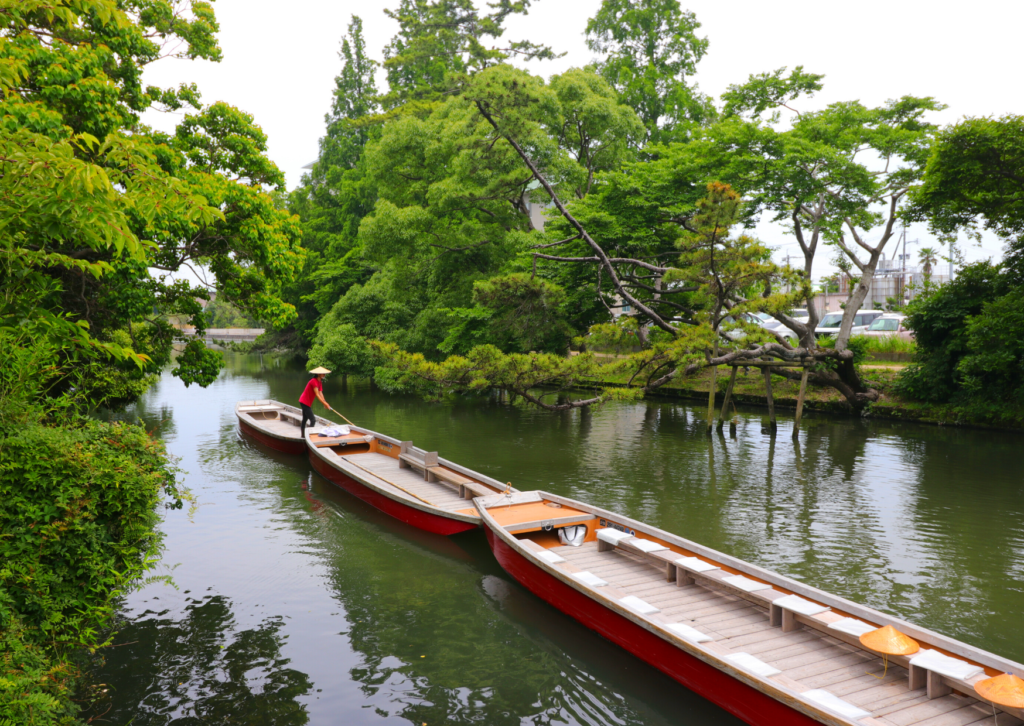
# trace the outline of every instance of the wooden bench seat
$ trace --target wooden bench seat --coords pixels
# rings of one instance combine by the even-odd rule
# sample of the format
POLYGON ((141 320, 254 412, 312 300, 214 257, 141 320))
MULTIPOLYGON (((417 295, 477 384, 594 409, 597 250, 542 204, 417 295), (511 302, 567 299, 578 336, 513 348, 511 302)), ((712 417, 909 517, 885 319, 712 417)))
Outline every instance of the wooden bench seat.
POLYGON ((466 499, 472 499, 479 496, 489 496, 496 493, 493 489, 444 467, 440 466, 426 468, 426 477, 428 481, 441 481, 458 490, 461 498, 466 499))
POLYGON ((423 478, 427 479, 427 469, 433 466, 437 466, 437 452, 427 452, 421 457, 411 454, 398 454, 398 467, 401 469, 419 469, 423 471, 423 478))
POLYGON ((717 568, 706 570, 691 568, 679 562, 685 557, 661 544, 659 549, 651 551, 651 547, 659 547, 658 543, 618 530, 607 528, 598 531, 598 551, 607 551, 618 548, 642 558, 663 572, 666 583, 675 581, 680 587, 696 582, 705 586, 711 585, 754 604, 769 607, 771 602, 786 595, 765 584, 762 589, 752 590, 744 589, 743 585, 753 582, 749 578, 741 577, 742 582, 730 582, 737 576, 717 568), (603 536, 602 532, 610 533, 603 536))
POLYGON ((281 420, 287 421, 292 423, 300 427, 302 418, 300 414, 296 414, 287 411, 281 410, 278 415, 281 420))
POLYGON ((401 442, 399 457, 399 467, 416 469, 423 472, 424 480, 430 482, 442 482, 458 491, 460 497, 464 499, 472 499, 478 496, 490 496, 496 493, 493 489, 440 465, 437 452, 421 452, 414 449, 411 442, 401 442))
POLYGON ((637 541, 646 541, 635 536, 619 530, 605 528, 598 531, 598 552, 608 551, 618 548, 643 558, 663 572, 666 582, 673 582, 676 578, 676 567, 674 562, 680 555, 664 546, 651 543, 662 548, 654 551, 648 551, 644 545, 638 545, 637 541), (615 533, 603 535, 601 533, 615 533))

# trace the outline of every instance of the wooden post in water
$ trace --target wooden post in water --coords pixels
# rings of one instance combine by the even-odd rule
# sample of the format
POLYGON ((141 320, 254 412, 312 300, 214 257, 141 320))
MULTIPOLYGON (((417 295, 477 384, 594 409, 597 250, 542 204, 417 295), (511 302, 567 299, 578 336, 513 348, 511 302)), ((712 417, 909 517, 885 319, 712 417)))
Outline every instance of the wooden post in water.
MULTIPOLYGON (((717 366, 713 366, 709 392, 706 433, 709 437, 712 432, 714 421, 715 398, 717 382, 717 366)), ((713 358, 717 357, 718 345, 716 340, 714 347, 713 358)))
POLYGON ((793 439, 797 438, 799 433, 799 428, 801 420, 807 382, 809 370, 805 365, 802 372, 800 385, 797 402, 796 414, 793 431, 793 439))
POLYGON ((764 366, 762 369, 765 381, 766 389, 767 403, 769 411, 770 427, 773 432, 775 431, 777 427, 774 409, 774 405, 773 396, 770 378, 770 367, 764 366))
POLYGON ((734 386, 736 380, 738 369, 737 365, 732 367, 730 378, 723 402, 717 425, 717 430, 722 431, 725 419, 728 414, 728 408, 730 404, 734 386))

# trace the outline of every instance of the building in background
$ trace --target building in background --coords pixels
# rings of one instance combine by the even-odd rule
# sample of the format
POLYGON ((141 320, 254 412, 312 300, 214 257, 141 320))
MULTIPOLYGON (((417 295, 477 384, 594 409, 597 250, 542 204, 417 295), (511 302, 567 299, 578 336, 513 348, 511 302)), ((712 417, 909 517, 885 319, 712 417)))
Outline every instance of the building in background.
MULTIPOLYGON (((907 266, 897 255, 892 259, 881 258, 869 286, 869 291, 862 306, 863 309, 878 309, 885 310, 902 307, 928 287, 940 286, 950 281, 950 274, 937 274, 934 267, 930 275, 926 275, 922 266, 907 266)), ((840 311, 850 296, 851 278, 844 274, 840 274, 838 291, 819 293, 814 299, 814 305, 820 317, 827 313, 840 311)))

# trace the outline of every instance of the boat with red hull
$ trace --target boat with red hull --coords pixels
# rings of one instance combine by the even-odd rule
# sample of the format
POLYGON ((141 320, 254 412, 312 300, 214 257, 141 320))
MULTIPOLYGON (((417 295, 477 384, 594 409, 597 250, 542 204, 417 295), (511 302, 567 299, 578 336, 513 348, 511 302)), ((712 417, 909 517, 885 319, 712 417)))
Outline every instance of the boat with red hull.
MULTIPOLYGON (((306 444, 301 435, 301 420, 302 414, 300 408, 272 400, 239 401, 234 408, 240 430, 246 435, 275 450, 290 454, 304 455, 307 449, 306 444)), ((322 417, 316 416, 316 425, 306 430, 313 430, 338 425, 322 417)))
POLYGON ((817 723, 868 726, 990 726, 1024 723, 1022 709, 1000 706, 997 722, 993 704, 980 697, 973 686, 998 674, 1024 671, 1022 665, 816 589, 626 517, 546 492, 522 492, 513 495, 482 497, 475 500, 491 548, 501 566, 522 585, 547 602, 748 723, 757 726, 776 726, 817 723), (863 645, 859 637, 890 625, 919 646, 915 653, 885 657, 863 645))
POLYGON ((356 427, 345 427, 346 434, 335 437, 322 436, 319 431, 307 431, 306 444, 313 468, 325 478, 380 510, 401 521, 428 532, 451 535, 480 527, 481 519, 472 501, 476 496, 492 496, 509 488, 490 478, 438 457, 437 452, 428 452, 413 446, 409 441, 401 441, 373 431, 356 427))

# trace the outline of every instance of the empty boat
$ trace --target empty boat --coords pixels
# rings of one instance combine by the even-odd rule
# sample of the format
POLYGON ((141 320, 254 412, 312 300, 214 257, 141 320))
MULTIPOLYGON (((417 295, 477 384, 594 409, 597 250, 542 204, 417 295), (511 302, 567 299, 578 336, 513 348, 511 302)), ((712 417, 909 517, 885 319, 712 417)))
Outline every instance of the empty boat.
POLYGON ((539 597, 748 723, 759 726, 823 723, 868 726, 1011 726, 1024 720, 1021 684, 1012 674, 1024 673, 1022 665, 771 572, 632 519, 573 500, 539 491, 475 499, 492 550, 504 570, 539 597))

